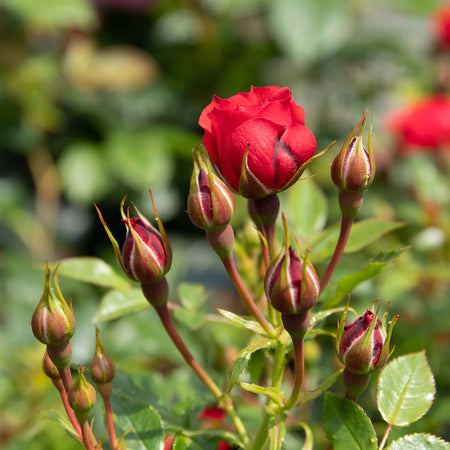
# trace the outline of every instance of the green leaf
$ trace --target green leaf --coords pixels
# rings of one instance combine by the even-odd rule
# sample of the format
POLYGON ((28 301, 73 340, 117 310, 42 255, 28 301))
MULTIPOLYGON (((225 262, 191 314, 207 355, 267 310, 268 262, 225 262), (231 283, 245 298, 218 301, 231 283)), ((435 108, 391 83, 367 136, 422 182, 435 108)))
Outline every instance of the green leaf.
POLYGON ((420 419, 429 409, 432 405, 435 393, 435 387, 434 378, 426 359, 425 352, 421 352, 403 356, 396 359, 389 363, 381 372, 378 380, 377 395, 377 400, 378 408, 384 420, 388 423, 394 426, 406 426, 420 419))
POLYGON ((325 305, 329 308, 334 306, 357 286, 363 282, 375 277, 383 268, 401 255, 407 248, 402 248, 400 249, 383 252, 376 256, 376 260, 369 263, 361 270, 357 272, 344 276, 338 283, 334 297, 326 301, 325 305))
POLYGON ((266 338, 259 338, 253 338, 249 345, 242 350, 238 355, 237 359, 235 360, 232 368, 228 390, 231 391, 237 381, 239 377, 247 368, 250 359, 253 353, 261 349, 266 348, 272 348, 276 345, 276 341, 273 341, 266 338))
POLYGON ((178 295, 183 306, 188 309, 194 311, 198 309, 206 300, 208 295, 204 286, 200 284, 186 283, 182 283, 178 286, 177 291, 178 295))
POLYGON ((217 307, 217 311, 229 321, 229 323, 239 328, 246 329, 250 330, 257 334, 265 334, 265 333, 261 326, 255 321, 246 319, 229 311, 218 308, 217 307))
POLYGON ((112 397, 113 410, 115 414, 116 418, 115 422, 120 431, 119 435, 128 432, 124 440, 128 449, 133 450, 145 450, 143 449, 153 450, 159 448, 163 448, 164 439, 164 435, 160 417, 157 411, 153 407, 146 403, 136 401, 136 399, 120 394, 114 394, 112 397))
POLYGON ((325 196, 312 178, 302 179, 287 191, 287 205, 283 208, 286 212, 289 221, 292 225, 292 230, 295 235, 302 236, 307 236, 313 232, 317 232, 323 229, 326 222, 328 211, 328 204, 325 196))
POLYGON ((435 436, 429 434, 421 433, 416 433, 418 434, 407 435, 391 443, 387 449, 388 450, 450 450, 450 444, 447 442, 435 436))
MULTIPOLYGON (((345 249, 345 253, 350 253, 358 251, 381 237, 389 232, 404 226, 406 224, 399 222, 388 222, 376 219, 370 219, 355 223, 352 227, 348 241, 345 249)), ((311 261, 315 262, 329 258, 333 254, 339 235, 340 225, 336 224, 313 236, 308 240, 307 247, 312 247, 311 261)))
POLYGON ((52 421, 57 423, 58 424, 74 439, 78 441, 79 437, 75 430, 73 426, 67 418, 59 413, 55 411, 47 411, 44 413, 45 417, 52 421))
POLYGON ((201 312, 181 307, 174 310, 173 314, 177 321, 178 321, 186 327, 191 330, 196 330, 200 328, 204 324, 205 320, 205 314, 201 312))
POLYGON ((178 436, 174 441, 172 445, 171 450, 201 450, 201 447, 200 447, 190 439, 186 437, 182 436, 178 436))
POLYGON ((264 387, 251 383, 240 382, 239 385, 242 389, 259 395, 263 395, 268 397, 276 403, 281 406, 283 405, 285 398, 285 394, 278 389, 271 387, 264 387))
POLYGON ((299 405, 305 404, 315 399, 332 386, 337 380, 341 375, 344 369, 341 369, 328 377, 322 382, 318 388, 312 391, 306 391, 302 392, 300 398, 299 405))
POLYGON ((97 311, 93 319, 93 322, 107 321, 116 319, 129 314, 143 310, 149 307, 149 304, 143 295, 140 289, 130 289, 124 291, 114 290, 110 291, 103 296, 97 311))
MULTIPOLYGON (((113 270, 111 266, 99 258, 93 257, 75 257, 62 260, 58 269, 58 275, 79 281, 112 288, 121 289, 125 289, 129 287, 128 281, 123 277, 113 270)), ((57 264, 52 264, 50 269, 54 270, 57 264)))
POLYGON ((377 438, 372 424, 363 409, 355 403, 345 398, 326 392, 324 406, 324 426, 326 434, 332 445, 333 450, 377 450, 377 438))

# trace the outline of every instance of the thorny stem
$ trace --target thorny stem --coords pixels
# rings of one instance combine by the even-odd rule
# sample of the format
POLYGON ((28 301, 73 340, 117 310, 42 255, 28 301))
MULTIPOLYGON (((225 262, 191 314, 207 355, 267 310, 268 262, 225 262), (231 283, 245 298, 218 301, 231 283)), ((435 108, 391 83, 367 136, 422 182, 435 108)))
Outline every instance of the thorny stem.
POLYGON ((384 447, 386 443, 391 430, 393 426, 394 425, 388 424, 388 426, 384 434, 378 450, 382 450, 384 447))
POLYGON ((334 252, 329 264, 321 280, 320 285, 320 293, 322 293, 327 285, 337 266, 341 258, 345 248, 354 220, 353 218, 346 217, 342 216, 340 233, 337 244, 334 252))
POLYGON ((269 337, 274 338, 276 337, 276 333, 272 326, 265 318, 254 302, 250 294, 246 288, 237 270, 232 252, 226 256, 220 258, 226 270, 236 289, 250 312, 255 318, 269 337))
POLYGON ((118 444, 114 425, 110 396, 103 396, 103 400, 105 409, 106 416, 108 429, 108 434, 109 432, 111 446, 113 450, 116 450, 118 444))
POLYGON ((175 327, 166 304, 162 304, 155 308, 160 320, 169 336, 187 363, 194 371, 200 379, 210 391, 216 399, 221 407, 223 407, 232 420, 241 438, 246 449, 249 445, 249 439, 245 428, 241 420, 237 415, 234 409, 231 399, 223 394, 221 390, 207 374, 195 359, 188 349, 175 327))

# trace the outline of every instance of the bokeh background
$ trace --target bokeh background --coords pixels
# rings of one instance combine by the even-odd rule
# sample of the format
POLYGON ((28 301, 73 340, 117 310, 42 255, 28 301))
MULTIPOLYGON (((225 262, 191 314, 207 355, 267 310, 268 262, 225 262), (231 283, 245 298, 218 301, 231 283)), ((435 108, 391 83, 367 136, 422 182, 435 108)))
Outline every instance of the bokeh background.
MULTIPOLYGON (((28 323, 43 290, 43 264, 72 256, 100 256, 114 265, 112 251, 92 205, 98 204, 116 236, 124 234, 118 207, 125 194, 152 218, 148 192, 150 187, 174 246, 175 262, 172 278, 177 281, 201 281, 227 291, 227 281, 199 231, 190 224, 185 210, 192 160, 191 149, 202 142, 197 119, 214 94, 223 98, 262 85, 290 86, 296 101, 306 110, 306 124, 314 133, 321 149, 334 139, 344 140, 366 110, 373 111, 377 178, 367 195, 361 217, 403 221, 407 225, 374 244, 378 249, 413 246, 389 268, 354 292, 354 306, 362 312, 377 297, 391 301, 391 311, 401 316, 393 337, 397 355, 425 349, 437 383, 437 399, 429 414, 407 430, 431 432, 450 440, 449 259, 449 188, 450 106, 439 117, 447 133, 435 146, 409 144, 390 116, 420 98, 438 95, 447 100, 450 90, 450 52, 436 35, 436 10, 442 3, 436 0, 152 0, 2 0, 0 7, 0 447, 7 449, 45 449, 78 448, 48 417, 47 410, 59 407, 57 394, 39 369, 43 347, 34 340, 28 323)), ((168 342, 161 346, 157 331, 149 331, 149 315, 139 313, 102 325, 103 339, 121 370, 169 368, 172 351, 168 342)), ((94 341, 93 319, 103 292, 100 288, 64 279, 63 291, 73 299, 78 328, 74 345, 74 360, 86 364, 92 356, 94 341)), ((327 169, 336 149, 313 166, 316 181, 329 200, 327 225, 339 220, 336 192, 327 169)), ((317 345, 309 349, 315 365, 328 352, 317 345)), ((358 264, 358 258, 343 259, 341 274, 358 264)), ((433 129, 433 122, 420 121, 424 128, 433 129)), ((244 223, 243 212, 238 213, 237 223, 244 223)), ((320 429, 320 414, 313 415, 320 429)), ((225 339, 216 345, 231 345, 225 339)))

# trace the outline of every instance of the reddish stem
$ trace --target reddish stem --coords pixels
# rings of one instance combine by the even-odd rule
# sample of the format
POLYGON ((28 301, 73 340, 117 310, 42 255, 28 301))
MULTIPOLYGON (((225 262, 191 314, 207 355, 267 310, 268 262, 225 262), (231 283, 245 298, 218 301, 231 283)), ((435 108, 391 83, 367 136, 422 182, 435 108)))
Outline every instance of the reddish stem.
POLYGON ((340 234, 336 246, 335 250, 329 264, 321 280, 320 285, 320 293, 322 293, 327 285, 333 274, 341 258, 345 248, 354 220, 353 218, 346 217, 342 217, 341 224, 340 234))
POLYGON ((104 405, 105 409, 106 416, 108 428, 108 434, 109 432, 111 446, 113 450, 116 450, 118 444, 114 425, 110 396, 103 396, 104 405))
POLYGON ((67 393, 61 380, 62 379, 55 379, 57 380, 52 380, 54 385, 58 390, 65 410, 70 421, 81 441, 83 441, 83 437, 81 428, 68 402, 67 393))

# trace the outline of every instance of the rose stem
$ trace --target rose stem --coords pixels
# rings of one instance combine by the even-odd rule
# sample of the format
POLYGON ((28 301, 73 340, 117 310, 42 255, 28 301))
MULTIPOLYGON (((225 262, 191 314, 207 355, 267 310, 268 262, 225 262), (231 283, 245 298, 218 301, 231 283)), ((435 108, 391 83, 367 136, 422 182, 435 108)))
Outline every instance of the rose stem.
POLYGON ((320 293, 322 293, 327 285, 339 262, 341 258, 343 253, 351 230, 354 220, 353 218, 343 216, 341 222, 341 226, 340 233, 336 247, 331 260, 321 280, 320 285, 320 293))
POLYGON ((110 443, 113 450, 117 450, 117 438, 116 436, 114 424, 111 405, 110 396, 103 396, 103 399, 105 410, 107 421, 108 431, 110 438, 110 443))
MULTIPOLYGON (((284 367, 284 360, 286 351, 287 343, 280 342, 275 351, 272 380, 272 388, 280 389, 283 377, 284 367)), ((270 421, 273 417, 271 413, 266 412, 265 416, 261 425, 255 437, 253 445, 251 450, 260 450, 263 448, 268 436, 268 428, 270 421)), ((274 404, 273 400, 269 399, 266 410, 270 410, 270 407, 274 404)))
POLYGON ((394 425, 388 424, 388 426, 385 433, 384 434, 378 450, 382 450, 384 447, 386 443, 391 430, 393 426, 394 425))
POLYGON ((90 441, 91 430, 89 425, 87 421, 86 421, 81 424, 82 433, 83 437, 83 441, 85 446, 87 450, 94 450, 94 446, 93 448, 90 441))
POLYGON ((68 417, 76 432, 79 436, 81 441, 83 441, 83 437, 81 428, 68 402, 67 393, 65 389, 61 379, 55 379, 57 380, 52 380, 54 385, 57 389, 60 395, 63 405, 68 417))
POLYGON ((219 403, 226 411, 232 420, 246 448, 248 447, 249 439, 243 423, 234 410, 233 405, 230 398, 225 396, 214 382, 206 373, 193 356, 188 349, 175 327, 167 307, 167 302, 161 305, 158 305, 155 309, 167 333, 187 363, 194 371, 201 380, 210 391, 219 403))
POLYGON ((295 406, 297 402, 302 389, 304 373, 304 337, 292 339, 294 348, 295 373, 295 377, 293 389, 291 395, 284 405, 286 410, 290 409, 295 406))
POLYGON ((221 257, 222 262, 228 274, 240 296, 251 313, 259 323, 269 337, 274 338, 276 337, 276 333, 272 326, 265 318, 254 302, 250 294, 246 288, 237 270, 232 252, 231 252, 226 256, 221 257))

